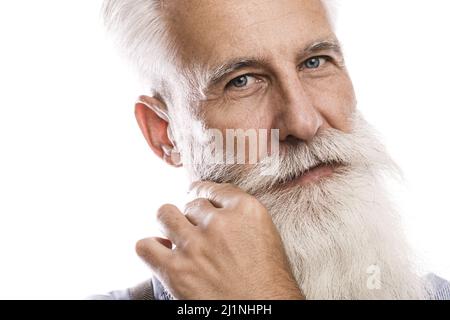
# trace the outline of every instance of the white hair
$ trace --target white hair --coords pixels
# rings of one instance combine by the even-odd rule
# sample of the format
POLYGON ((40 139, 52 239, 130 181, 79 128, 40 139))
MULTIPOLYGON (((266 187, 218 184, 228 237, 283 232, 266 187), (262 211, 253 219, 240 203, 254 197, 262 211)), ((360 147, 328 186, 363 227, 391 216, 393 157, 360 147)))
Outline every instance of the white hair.
MULTIPOLYGON (((164 11, 165 0, 104 0, 102 8, 103 20, 107 30, 117 46, 122 56, 132 67, 144 86, 145 94, 157 97, 164 101, 167 109, 163 111, 169 116, 169 132, 176 144, 182 144, 183 136, 182 127, 187 124, 182 115, 188 110, 194 112, 196 103, 203 97, 203 91, 207 77, 201 67, 194 65, 184 68, 178 58, 178 48, 177 44, 170 35, 170 25, 164 11)), ((335 17, 335 0, 321 0, 325 6, 332 25, 335 17)))
MULTIPOLYGON (((121 53, 131 64, 143 82, 154 94, 158 94, 170 101, 170 92, 165 91, 166 85, 172 82, 179 84, 179 76, 182 71, 177 68, 177 44, 172 41, 169 35, 170 28, 164 15, 164 0, 105 0, 102 9, 102 14, 105 26, 113 37, 121 53), (178 75, 177 80, 174 75, 178 75)), ((322 0, 327 10, 330 20, 333 26, 336 16, 336 0, 322 0)), ((189 79, 181 79, 185 81, 192 81, 189 79)))
MULTIPOLYGON (((400 178, 398 168, 361 114, 357 112, 352 117, 352 130, 349 134, 331 128, 322 132, 307 143, 299 142, 285 145, 286 150, 274 175, 269 177, 260 175, 266 164, 261 162, 254 166, 217 164, 205 159, 183 161, 192 181, 203 180, 232 183, 260 200, 268 210, 282 238, 294 277, 307 299, 429 299, 431 291, 426 280, 420 276, 421 270, 402 230, 400 218, 386 191, 383 179, 391 174, 400 178), (279 188, 282 183, 300 175, 308 169, 320 163, 339 163, 344 165, 336 168, 332 176, 312 184, 287 188, 279 188)), ((210 145, 193 133, 183 148, 192 151, 184 154, 185 158, 199 155, 214 156, 213 150, 205 150, 210 145)))
POLYGON ((102 8, 102 15, 105 26, 118 48, 121 55, 132 67, 147 91, 143 93, 159 98, 164 101, 169 122, 168 133, 175 141, 179 142, 183 140, 180 130, 172 130, 174 123, 183 123, 179 112, 175 112, 178 106, 186 106, 186 95, 189 77, 185 76, 184 70, 180 70, 177 65, 177 45, 171 39, 169 35, 169 25, 163 13, 164 0, 104 0, 102 8))
POLYGON ((119 47, 121 52, 139 71, 143 77, 152 79, 156 75, 161 74, 161 68, 167 60, 173 58, 174 52, 173 48, 169 47, 171 41, 167 41, 167 28, 163 20, 161 0, 106 0, 103 4, 102 12, 105 25, 107 29, 111 34, 119 47))

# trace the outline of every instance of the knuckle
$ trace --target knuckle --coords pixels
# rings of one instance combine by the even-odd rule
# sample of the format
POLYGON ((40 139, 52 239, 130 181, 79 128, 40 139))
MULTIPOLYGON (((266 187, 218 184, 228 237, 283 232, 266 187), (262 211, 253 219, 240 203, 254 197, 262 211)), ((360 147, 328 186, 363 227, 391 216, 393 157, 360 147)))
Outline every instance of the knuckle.
POLYGON ((248 194, 247 194, 243 196, 243 197, 245 204, 253 207, 257 207, 261 206, 261 203, 254 197, 248 194))
POLYGON ((234 185, 230 183, 226 182, 228 183, 222 183, 221 186, 222 188, 227 189, 233 189, 234 187, 234 185))
POLYGON ((195 209, 206 206, 209 202, 207 199, 203 198, 199 198, 192 201, 191 201, 185 205, 185 212, 188 212, 195 209))
POLYGON ((182 249, 187 255, 195 255, 200 252, 201 245, 199 240, 195 238, 191 238, 193 239, 190 239, 183 244, 182 249))
POLYGON ((195 204, 200 207, 206 206, 206 205, 210 204, 209 200, 205 198, 200 198, 195 200, 195 204))
POLYGON ((257 201, 253 203, 253 210, 256 215, 260 217, 265 219, 270 217, 267 210, 265 206, 263 205, 258 201, 257 201))
POLYGON ((243 207, 243 208, 253 205, 253 197, 246 193, 235 193, 231 196, 230 197, 231 203, 236 207, 243 207))
POLYGON ((163 204, 157 211, 157 212, 156 216, 158 220, 162 220, 167 217, 168 213, 169 215, 171 211, 174 207, 173 205, 169 204, 163 204))
POLYGON ((136 242, 135 247, 135 251, 139 256, 143 256, 147 250, 145 242, 145 240, 140 240, 136 242))
POLYGON ((149 241, 152 239, 142 239, 138 241, 137 241, 135 245, 135 252, 141 257, 147 257, 151 256, 151 251, 149 247, 149 241))
POLYGON ((220 186, 218 189, 219 191, 224 192, 231 193, 235 193, 240 191, 240 189, 234 185, 230 183, 225 183, 221 185, 220 186))
POLYGON ((259 200, 252 196, 248 195, 246 195, 241 203, 240 203, 245 210, 244 211, 251 214, 258 216, 265 216, 267 212, 267 210, 265 207, 259 200))
POLYGON ((223 216, 217 214, 213 214, 209 217, 208 221, 207 228, 213 231, 214 232, 219 232, 225 229, 226 227, 226 221, 223 216))

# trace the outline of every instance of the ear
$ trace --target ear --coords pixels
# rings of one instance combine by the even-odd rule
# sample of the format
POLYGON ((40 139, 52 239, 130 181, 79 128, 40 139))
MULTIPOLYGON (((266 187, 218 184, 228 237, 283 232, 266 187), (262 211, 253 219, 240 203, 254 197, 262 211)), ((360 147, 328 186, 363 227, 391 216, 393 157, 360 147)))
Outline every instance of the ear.
POLYGON ((152 151, 159 157, 172 166, 179 167, 181 166, 180 155, 176 150, 174 143, 170 138, 168 134, 169 124, 169 120, 166 107, 162 101, 154 97, 140 96, 135 105, 135 116, 138 123, 139 127, 152 151))

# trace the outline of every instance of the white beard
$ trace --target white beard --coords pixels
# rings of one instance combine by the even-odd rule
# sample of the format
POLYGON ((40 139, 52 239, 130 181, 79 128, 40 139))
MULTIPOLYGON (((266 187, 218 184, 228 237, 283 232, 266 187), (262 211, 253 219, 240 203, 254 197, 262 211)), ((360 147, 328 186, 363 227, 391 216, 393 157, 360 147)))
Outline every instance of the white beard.
POLYGON ((209 180, 219 182, 231 182, 259 199, 267 208, 282 237, 293 275, 307 299, 427 299, 429 290, 415 268, 410 249, 403 234, 398 216, 388 198, 383 183, 384 174, 396 174, 398 169, 361 115, 355 114, 352 119, 354 128, 350 134, 329 130, 320 134, 310 143, 298 143, 286 146, 286 153, 281 157, 279 169, 274 177, 261 176, 259 164, 252 167, 240 165, 206 165, 198 159, 193 160, 197 154, 204 154, 205 144, 193 139, 187 139, 183 155, 191 158, 185 163, 192 180, 209 180), (333 175, 318 182, 285 190, 278 189, 276 184, 298 174, 320 162, 345 163, 344 167, 337 168, 333 175))
POLYGON ((398 216, 392 208, 377 178, 360 169, 353 169, 346 172, 337 173, 332 178, 317 185, 313 185, 300 189, 263 195, 259 199, 268 208, 283 240, 293 274, 306 297, 310 299, 411 299, 426 298, 422 281, 414 271, 410 258, 410 251, 399 226, 398 216))

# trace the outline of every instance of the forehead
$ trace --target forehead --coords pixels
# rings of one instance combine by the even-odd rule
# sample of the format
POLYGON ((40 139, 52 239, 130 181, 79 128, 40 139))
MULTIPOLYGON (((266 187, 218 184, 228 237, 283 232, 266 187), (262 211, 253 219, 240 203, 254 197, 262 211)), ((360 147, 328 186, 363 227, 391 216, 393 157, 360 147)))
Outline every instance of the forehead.
POLYGON ((333 33, 325 9, 320 0, 200 0, 194 1, 188 0, 166 1, 167 18, 169 22, 171 36, 177 44, 182 62, 184 64, 215 65, 237 56, 265 56, 269 59, 276 55, 288 57, 317 39, 329 38, 333 33))

